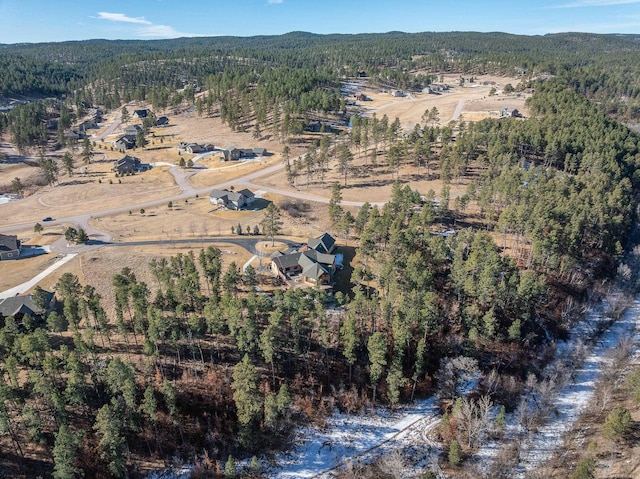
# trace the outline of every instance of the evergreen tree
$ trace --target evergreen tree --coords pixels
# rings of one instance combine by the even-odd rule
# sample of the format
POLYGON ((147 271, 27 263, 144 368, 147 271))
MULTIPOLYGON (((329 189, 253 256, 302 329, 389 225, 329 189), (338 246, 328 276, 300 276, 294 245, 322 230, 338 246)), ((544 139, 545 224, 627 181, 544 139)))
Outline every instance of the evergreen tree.
POLYGON ((253 421, 257 419, 261 410, 261 401, 259 397, 258 383, 258 379, 256 371, 247 354, 245 354, 243 360, 234 367, 232 377, 233 377, 232 388, 234 392, 233 398, 236 405, 238 421, 244 426, 250 425, 253 421))
POLYGON ((54 466, 53 479, 73 479, 83 475, 83 471, 76 466, 76 451, 81 439, 81 434, 72 432, 67 424, 62 423, 55 435, 55 439, 53 451, 54 466))
POLYGON ((265 216, 260 224, 262 231, 264 235, 271 238, 272 242, 272 246, 274 246, 275 236, 280 234, 282 226, 282 221, 280 217, 280 212, 276 205, 272 201, 266 209, 265 216))

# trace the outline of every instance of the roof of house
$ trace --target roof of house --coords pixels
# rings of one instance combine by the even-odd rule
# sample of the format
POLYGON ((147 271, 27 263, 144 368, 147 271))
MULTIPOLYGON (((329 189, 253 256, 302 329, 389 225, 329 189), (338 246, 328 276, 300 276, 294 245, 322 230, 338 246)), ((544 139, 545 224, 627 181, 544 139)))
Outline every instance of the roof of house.
POLYGON ((254 195, 251 191, 244 189, 238 192, 230 191, 226 190, 222 190, 214 189, 210 194, 210 198, 222 199, 225 201, 238 202, 243 195, 246 198, 253 198, 254 195))
MULTIPOLYGON (((311 249, 303 252, 303 255, 308 258, 314 262, 331 265, 333 265, 335 261, 335 255, 324 253, 319 252, 315 250, 311 249)), ((301 260, 302 262, 302 257, 301 260)))
POLYGON ((331 275, 336 260, 336 256, 328 253, 336 242, 329 234, 325 233, 319 237, 310 239, 308 246, 312 248, 301 252, 297 251, 284 254, 280 252, 274 252, 271 256, 273 262, 279 270, 286 270, 298 266, 302 268, 302 275, 311 279, 318 280, 325 274, 331 275), (315 248, 312 243, 316 245, 315 248))
POLYGON ((310 238, 307 243, 309 247, 321 253, 329 253, 332 249, 336 241, 329 233, 325 233, 317 238, 310 238))
MULTIPOLYGON (((34 303, 31 295, 26 295, 22 296, 18 296, 7 298, 3 300, 0 300, 0 315, 5 317, 12 316, 19 314, 28 314, 34 316, 42 315, 45 311, 37 307, 34 303)), ((45 291, 45 302, 48 306, 55 294, 51 292, 45 291)))
POLYGON ((260 148, 255 148, 253 149, 253 153, 259 155, 264 155, 266 152, 267 151, 266 148, 264 148, 258 147, 260 148))
POLYGON ((312 263, 303 267, 302 275, 308 278, 312 279, 317 280, 322 277, 323 274, 331 274, 328 268, 323 265, 319 263, 312 263))
POLYGON ((147 109, 140 109, 134 111, 134 115, 138 116, 140 118, 145 118, 148 116, 149 112, 149 110, 147 109))
POLYGON ((162 116, 156 120, 156 125, 160 126, 161 125, 165 125, 169 123, 169 121, 168 117, 164 116, 162 116))
POLYGON ((136 141, 136 137, 132 135, 124 135, 117 139, 115 143, 123 142, 129 144, 134 144, 135 146, 136 141))
POLYGON ((137 158, 127 155, 124 156, 124 157, 116 161, 115 165, 116 167, 127 164, 138 165, 140 164, 140 160, 137 158))
POLYGON ((0 252, 8 251, 12 251, 19 250, 20 243, 15 235, 4 235, 0 234, 0 252))
POLYGON ((253 198, 254 196, 253 192, 247 189, 243 189, 237 192, 237 193, 241 194, 248 198, 253 198))
POLYGON ((299 261, 302 254, 303 253, 295 252, 296 253, 284 254, 276 257, 271 260, 276 264, 279 269, 287 269, 295 267, 300 265, 299 261))
POLYGON ((135 124, 133 125, 129 125, 125 128, 125 132, 128 132, 135 131, 137 135, 137 132, 142 131, 142 127, 139 125, 135 124))

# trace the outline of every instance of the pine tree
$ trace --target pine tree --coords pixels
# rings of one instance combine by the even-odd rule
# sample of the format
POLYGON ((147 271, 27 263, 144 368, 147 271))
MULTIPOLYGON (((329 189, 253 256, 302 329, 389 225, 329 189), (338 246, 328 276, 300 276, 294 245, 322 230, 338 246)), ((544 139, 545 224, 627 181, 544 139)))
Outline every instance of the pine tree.
POLYGON ((375 401, 377 384, 381 378, 384 371, 384 367, 387 363, 386 358, 387 346, 385 337, 382 333, 377 331, 368 339, 367 347, 369 356, 370 368, 369 372, 373 390, 373 401, 375 401))
POLYGON ((83 476, 82 470, 76 467, 76 451, 81 439, 81 435, 70 430, 67 424, 62 423, 56 433, 53 451, 54 465, 54 471, 52 475, 53 479, 72 479, 83 476))
POLYGON ((237 411, 238 420, 241 425, 247 426, 259 416, 261 409, 261 401, 259 397, 258 382, 257 371, 246 353, 243 360, 236 365, 233 370, 233 377, 232 388, 234 391, 233 396, 237 411))
POLYGON ((281 233, 281 229, 283 224, 280 216, 280 212, 276 205, 272 201, 266 209, 265 216, 260 224, 263 234, 271 238, 272 242, 273 247, 275 243, 275 236, 281 233))

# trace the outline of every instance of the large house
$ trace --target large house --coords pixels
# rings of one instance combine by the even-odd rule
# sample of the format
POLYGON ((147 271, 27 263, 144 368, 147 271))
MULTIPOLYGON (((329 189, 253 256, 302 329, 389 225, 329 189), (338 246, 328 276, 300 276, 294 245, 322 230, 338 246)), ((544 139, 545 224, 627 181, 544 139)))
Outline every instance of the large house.
POLYGON ((151 115, 151 114, 150 110, 146 109, 137 109, 136 111, 135 109, 133 116, 137 118, 142 119, 146 118, 151 115))
POLYGON ((238 160, 242 158, 249 158, 257 156, 266 156, 267 152, 266 148, 240 149, 234 147, 230 147, 223 151, 224 159, 226 161, 238 160))
POLYGON ((226 190, 219 190, 215 189, 210 194, 210 203, 216 205, 232 210, 239 210, 253 203, 255 199, 254 195, 249 189, 244 189, 237 192, 226 190))
POLYGON ((132 149, 136 147, 136 136, 132 135, 124 135, 118 139, 113 145, 119 150, 123 150, 132 149))
POLYGON ((190 154, 194 154, 211 151, 215 150, 215 146, 211 143, 203 145, 196 143, 180 142, 178 145, 178 149, 186 152, 190 154))
POLYGON ((0 260, 8 260, 15 259, 19 258, 21 251, 21 243, 15 235, 4 235, 0 234, 0 260))
POLYGON ((318 237, 309 239, 308 243, 301 248, 287 253, 277 252, 272 255, 271 267, 273 274, 288 282, 292 277, 300 275, 305 283, 317 285, 331 285, 333 276, 338 266, 336 255, 332 254, 336 246, 335 239, 326 233, 318 237))
POLYGON ((37 319, 44 319, 44 316, 54 308, 56 302, 54 293, 42 290, 43 296, 41 300, 44 304, 35 305, 33 295, 26 295, 16 296, 4 299, 0 299, 0 317, 7 317, 12 316, 17 320, 21 320, 23 316, 28 315, 37 319))
POLYGON ((125 135, 136 137, 139 132, 143 131, 141 126, 136 124, 132 125, 129 125, 124 129, 125 135))
POLYGON ((124 156, 124 157, 116 161, 113 168, 113 171, 120 175, 131 174, 135 172, 140 170, 141 166, 141 161, 137 158, 127 155, 124 156))

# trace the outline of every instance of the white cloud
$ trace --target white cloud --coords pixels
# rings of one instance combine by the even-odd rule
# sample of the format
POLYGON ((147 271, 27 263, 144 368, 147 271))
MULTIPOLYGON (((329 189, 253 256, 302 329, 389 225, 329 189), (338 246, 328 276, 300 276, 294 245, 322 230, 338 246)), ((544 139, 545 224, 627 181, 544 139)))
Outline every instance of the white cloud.
POLYGON ((142 24, 150 25, 153 23, 142 17, 138 17, 136 18, 127 16, 127 15, 120 13, 98 12, 98 16, 97 18, 116 22, 120 22, 142 24))
POLYGON ((640 3, 640 0, 579 0, 574 2, 562 5, 557 6, 556 8, 566 8, 589 7, 610 6, 619 5, 640 3))
POLYGON ((137 36, 145 38, 169 38, 190 37, 199 36, 196 34, 181 32, 170 26, 166 25, 152 25, 140 28, 137 32, 137 36))

